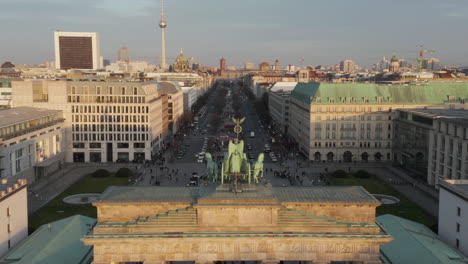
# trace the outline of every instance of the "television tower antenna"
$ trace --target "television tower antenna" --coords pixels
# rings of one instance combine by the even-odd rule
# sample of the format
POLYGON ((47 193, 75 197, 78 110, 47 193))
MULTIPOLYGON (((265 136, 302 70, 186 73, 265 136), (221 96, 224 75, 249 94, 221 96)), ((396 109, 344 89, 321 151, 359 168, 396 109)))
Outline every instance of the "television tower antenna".
POLYGON ((161 56, 160 67, 163 69, 167 69, 166 58, 165 36, 165 30, 167 26, 164 10, 164 0, 161 0, 161 14, 159 26, 161 29, 161 56))

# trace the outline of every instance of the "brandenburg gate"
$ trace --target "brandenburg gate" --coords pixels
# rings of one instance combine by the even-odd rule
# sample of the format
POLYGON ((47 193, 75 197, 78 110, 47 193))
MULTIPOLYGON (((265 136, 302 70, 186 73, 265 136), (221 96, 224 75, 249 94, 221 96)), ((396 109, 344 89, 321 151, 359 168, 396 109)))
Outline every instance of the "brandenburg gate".
POLYGON ((215 183, 199 187, 109 187, 93 205, 97 207, 97 223, 93 230, 82 239, 85 244, 94 246, 94 264, 119 264, 124 263, 165 264, 169 262, 188 261, 205 264, 220 261, 255 261, 272 264, 282 261, 301 261, 309 263, 332 263, 336 261, 345 261, 349 263, 380 264, 380 246, 389 243, 392 239, 375 221, 376 207, 380 205, 379 201, 361 187, 275 187, 257 180, 262 177, 263 164, 263 153, 252 168, 246 163, 242 140, 231 141, 220 174, 213 168, 209 169, 210 176, 215 183))

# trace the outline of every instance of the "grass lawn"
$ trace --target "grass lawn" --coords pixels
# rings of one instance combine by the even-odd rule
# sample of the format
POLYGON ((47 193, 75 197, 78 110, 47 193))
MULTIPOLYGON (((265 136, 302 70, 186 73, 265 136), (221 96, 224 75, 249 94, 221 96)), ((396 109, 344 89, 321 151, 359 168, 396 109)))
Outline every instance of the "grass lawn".
POLYGON ((350 175, 346 178, 338 178, 330 177, 334 185, 343 186, 363 186, 369 193, 376 194, 382 194, 394 196, 400 199, 401 203, 395 206, 389 205, 382 205, 377 208, 377 216, 387 214, 391 214, 417 222, 421 223, 429 227, 433 226, 436 222, 435 218, 430 215, 400 192, 397 191, 390 186, 383 183, 380 179, 373 175, 369 178, 357 178, 350 175))
POLYGON ((70 195, 84 193, 102 193, 108 186, 117 186, 128 185, 128 178, 119 178, 112 175, 105 178, 94 178, 90 175, 89 174, 70 187, 61 194, 56 197, 30 217, 29 218, 29 227, 31 232, 38 228, 40 226, 44 224, 78 214, 96 218, 97 216, 96 208, 92 205, 82 206, 77 206, 67 205, 62 202, 62 199, 70 195))

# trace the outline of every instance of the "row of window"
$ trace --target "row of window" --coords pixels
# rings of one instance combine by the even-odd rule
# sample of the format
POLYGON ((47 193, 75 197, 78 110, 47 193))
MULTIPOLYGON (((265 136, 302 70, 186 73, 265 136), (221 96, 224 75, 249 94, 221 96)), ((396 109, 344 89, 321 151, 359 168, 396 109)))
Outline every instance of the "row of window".
POLYGON ((338 112, 351 113, 355 113, 362 112, 366 113, 373 112, 381 112, 385 111, 392 112, 392 108, 384 107, 356 107, 347 106, 345 107, 322 107, 312 108, 310 112, 328 113, 327 112, 333 113, 334 112, 340 113, 338 112))
POLYGON ((72 113, 96 113, 100 114, 105 113, 121 113, 125 114, 144 113, 149 113, 149 107, 147 106, 108 106, 92 105, 94 106, 87 105, 89 106, 81 105, 72 105, 72 113))
MULTIPOLYGON (((94 149, 100 149, 102 148, 102 144, 101 143, 91 142, 89 144, 89 148, 94 149)), ((72 145, 74 149, 81 149, 85 148, 85 143, 83 142, 76 142, 72 145)), ((117 148, 129 148, 130 144, 131 143, 123 142, 118 142, 117 144, 117 148)), ((145 143, 141 142, 137 142, 133 143, 133 148, 145 148, 145 143)))
POLYGON ((71 103, 117 103, 121 104, 123 103, 138 104, 142 104, 146 103, 146 98, 142 96, 68 96, 68 102, 71 103))
MULTIPOLYGON (((112 87, 112 86, 101 88, 103 87, 96 86, 98 87, 91 87, 96 89, 90 89, 98 95, 102 94, 106 94, 113 95, 114 93, 123 95, 127 95, 127 92, 133 92, 133 95, 138 95, 138 87, 132 87, 132 88, 121 86, 123 87, 112 87)), ((77 89, 77 87, 72 85, 71 90, 71 94, 77 94, 77 90, 81 90, 80 94, 89 94, 90 91, 88 86, 83 86, 82 89, 77 89)))
MULTIPOLYGON (((339 146, 355 146, 356 144, 356 142, 340 142, 339 146)), ((360 142, 360 147, 363 148, 371 148, 371 143, 369 142, 360 142)), ((334 142, 325 142, 324 145, 326 147, 336 147, 336 143, 334 142)), ((380 142, 374 142, 374 147, 377 148, 382 148, 382 143, 380 142)), ((319 148, 322 147, 322 142, 314 142, 314 146, 319 148)), ((391 147, 390 146, 390 142, 387 143, 387 148, 391 147)))
POLYGON ((75 132, 114 132, 112 131, 119 132, 147 132, 150 130, 149 129, 148 125, 134 125, 124 124, 126 125, 120 124, 115 125, 93 124, 73 124, 72 127, 72 131, 75 132))
POLYGON ((145 133, 145 134, 132 134, 124 133, 126 134, 116 133, 117 134, 109 133, 98 133, 100 134, 93 133, 87 134, 89 133, 72 133, 72 140, 75 141, 130 141, 148 141, 149 139, 149 135, 145 133))
MULTIPOLYGON (((375 115, 375 120, 373 119, 373 115, 367 115, 355 116, 357 115, 351 116, 339 116, 335 115, 331 116, 320 116, 313 115, 310 120, 323 121, 329 121, 333 120, 334 121, 338 120, 345 121, 382 121, 386 120, 385 116, 379 115, 375 115)), ((391 120, 391 115, 388 115, 388 120, 391 120)))
POLYGON ((87 122, 92 123, 98 122, 105 123, 121 122, 132 123, 141 123, 148 122, 149 118, 148 115, 72 115, 72 122, 83 123, 87 122))

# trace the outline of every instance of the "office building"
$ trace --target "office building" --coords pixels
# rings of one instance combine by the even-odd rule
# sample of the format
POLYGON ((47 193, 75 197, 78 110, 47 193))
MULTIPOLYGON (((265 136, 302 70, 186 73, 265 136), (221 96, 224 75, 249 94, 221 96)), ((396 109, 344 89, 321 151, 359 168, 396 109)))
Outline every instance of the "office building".
POLYGON ((40 109, 26 106, 7 109, 0 110, 0 175, 2 179, 8 178, 25 179, 29 182, 32 183, 43 178, 48 174, 57 170, 64 158, 63 149, 63 139, 64 119, 61 110, 40 109))
POLYGON ((78 69, 96 70, 102 67, 103 64, 100 52, 99 34, 95 32, 63 32, 57 31, 54 32, 55 42, 55 64, 56 68, 61 70, 78 69))
POLYGON ((356 71, 357 69, 355 62, 351 60, 345 60, 340 62, 340 71, 347 73, 351 73, 356 71))
POLYGON ((397 109, 393 124, 393 163, 420 175, 422 179, 426 181, 431 185, 437 186, 439 179, 443 178, 452 179, 468 179, 468 163, 463 160, 467 155, 463 149, 468 147, 467 143, 468 135, 464 135, 467 126, 462 125, 468 118, 468 111, 461 109, 448 109, 440 107, 427 107, 415 109, 397 109), (450 123, 447 128, 447 121, 450 123))
POLYGON ((11 249, 15 247, 23 241, 28 235, 28 220, 27 197, 27 187, 26 180, 21 179, 19 180, 13 180, 1 179, 0 184, 0 257, 2 256, 11 249))
POLYGON ((118 61, 130 62, 130 49, 126 47, 123 47, 118 50, 118 61))
POLYGON ((396 109, 405 108, 413 108, 437 105, 441 105, 449 98, 468 98, 468 83, 454 83, 428 83, 417 85, 382 85, 366 83, 333 84, 329 83, 298 83, 291 94, 291 98, 289 135, 298 143, 301 151, 311 160, 318 162, 352 162, 383 161, 392 159, 392 136, 393 126, 392 122, 396 109))
POLYGON ((283 133, 287 133, 289 125, 290 94, 297 84, 297 82, 276 82, 268 91, 268 102, 269 112, 275 126, 277 128, 283 133))
POLYGON ((439 181, 439 199, 438 232, 441 238, 447 243, 458 249, 466 256, 468 256, 468 180, 447 180, 449 179, 439 181))
POLYGON ((247 62, 249 63, 245 63, 244 68, 246 70, 255 70, 256 68, 255 64, 253 63, 247 62))
POLYGON ((431 71, 439 71, 440 69, 440 59, 436 58, 424 58, 422 62, 422 68, 431 71))
POLYGON ((468 180, 468 110, 449 110, 444 114, 433 121, 433 128, 430 133, 429 140, 429 144, 428 183, 437 186, 441 179, 468 180))
POLYGON ((11 80, 7 79, 0 79, 0 109, 4 108, 8 108, 11 107, 12 94, 11 87, 11 80))
POLYGON ((65 118, 65 140, 66 162, 113 162, 140 161, 151 159, 152 155, 158 152, 167 132, 168 123, 167 118, 167 96, 158 91, 157 82, 148 82, 113 80, 79 81, 66 81, 29 80, 12 82, 13 90, 13 105, 18 106, 31 105, 37 107, 62 110, 65 118))
POLYGON ((177 133, 180 124, 180 120, 184 112, 184 101, 183 103, 184 97, 183 92, 177 83, 173 82, 158 82, 158 90, 163 94, 167 95, 168 115, 168 121, 169 131, 173 134, 177 133))

